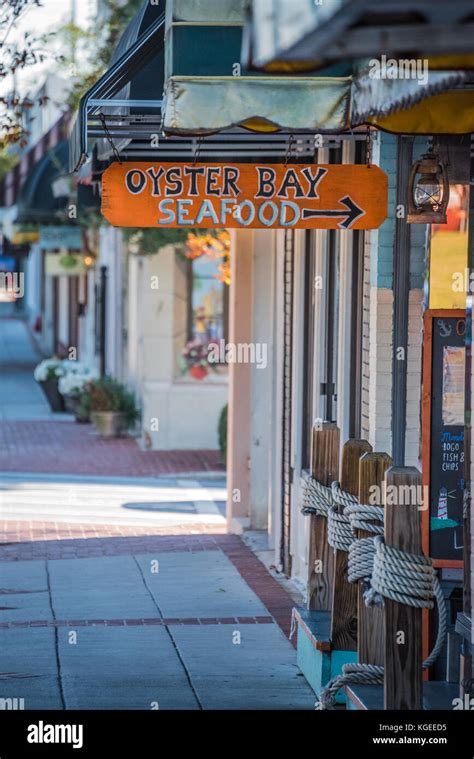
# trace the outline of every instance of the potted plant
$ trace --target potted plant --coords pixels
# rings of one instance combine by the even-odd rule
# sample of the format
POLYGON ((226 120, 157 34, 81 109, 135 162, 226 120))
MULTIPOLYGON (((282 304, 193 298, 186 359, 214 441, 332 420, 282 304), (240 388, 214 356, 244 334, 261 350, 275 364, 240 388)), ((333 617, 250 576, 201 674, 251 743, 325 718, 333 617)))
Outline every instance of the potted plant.
POLYGON ((87 394, 83 392, 86 384, 97 377, 97 372, 84 366, 76 361, 64 361, 63 365, 65 372, 58 382, 58 389, 63 397, 66 411, 75 415, 77 422, 86 422, 90 421, 90 412, 87 401, 87 394))
POLYGON ((105 438, 115 438, 125 433, 139 418, 139 413, 133 396, 123 384, 107 377, 87 382, 84 388, 84 392, 89 398, 91 420, 94 424, 99 435, 105 438))
POLYGON ((214 369, 213 365, 209 363, 209 346, 198 340, 193 340, 188 342, 182 351, 183 367, 183 373, 189 373, 194 379, 203 380, 209 373, 211 367, 214 369))
POLYGON ((52 411, 57 412, 64 412, 65 409, 63 397, 60 393, 58 387, 58 381, 65 374, 61 359, 53 357, 42 361, 36 366, 34 373, 34 377, 41 387, 49 404, 52 411))

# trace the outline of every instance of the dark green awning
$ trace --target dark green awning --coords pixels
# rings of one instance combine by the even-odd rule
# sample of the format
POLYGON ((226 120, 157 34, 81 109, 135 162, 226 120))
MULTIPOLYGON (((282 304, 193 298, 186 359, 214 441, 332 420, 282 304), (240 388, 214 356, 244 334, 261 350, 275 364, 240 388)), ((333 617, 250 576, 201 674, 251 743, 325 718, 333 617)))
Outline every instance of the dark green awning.
MULTIPOLYGON (((89 121, 93 121, 97 132, 94 136, 106 137, 104 125, 112 115, 121 125, 122 137, 114 143, 117 150, 122 149, 130 140, 127 133, 127 126, 135 115, 146 115, 145 121, 152 120, 154 127, 153 132, 158 132, 161 115, 161 101, 164 79, 164 33, 166 0, 161 0, 158 6, 145 0, 142 7, 132 20, 122 36, 112 56, 109 68, 82 97, 71 139, 70 171, 75 171, 89 158, 89 121)), ((114 154, 108 139, 99 139, 97 143, 98 160, 107 160, 114 154)))
POLYGON ((67 219, 67 210, 72 197, 76 200, 79 214, 88 210, 99 207, 99 197, 95 195, 92 187, 80 183, 74 191, 69 174, 69 145, 68 141, 63 141, 48 151, 33 167, 26 178, 19 195, 18 202, 17 224, 44 224, 52 223, 67 219))

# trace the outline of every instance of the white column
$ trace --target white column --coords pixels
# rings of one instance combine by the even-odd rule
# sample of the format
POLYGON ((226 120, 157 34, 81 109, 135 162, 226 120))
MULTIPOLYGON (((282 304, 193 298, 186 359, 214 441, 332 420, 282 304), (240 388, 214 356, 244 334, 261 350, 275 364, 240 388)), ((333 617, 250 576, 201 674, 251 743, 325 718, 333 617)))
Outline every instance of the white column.
MULTIPOLYGON (((227 516, 230 531, 238 532, 249 525, 250 483, 251 397, 251 365, 233 362, 229 366, 228 443, 227 448, 228 476, 228 507, 227 516)), ((229 340, 231 344, 248 343, 252 341, 252 264, 254 231, 246 229, 231 231, 231 280, 229 304, 229 340)))

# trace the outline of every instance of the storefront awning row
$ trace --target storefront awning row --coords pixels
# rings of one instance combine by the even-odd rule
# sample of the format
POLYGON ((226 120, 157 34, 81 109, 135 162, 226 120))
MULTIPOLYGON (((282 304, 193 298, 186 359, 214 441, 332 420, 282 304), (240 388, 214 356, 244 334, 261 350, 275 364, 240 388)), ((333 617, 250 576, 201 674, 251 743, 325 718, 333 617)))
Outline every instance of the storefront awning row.
MULTIPOLYGON (((72 138, 71 171, 83 163, 88 153, 89 132, 100 136, 99 158, 103 160, 115 156, 133 141, 140 146, 140 155, 149 159, 161 158, 164 143, 170 138, 179 139, 223 133, 240 128, 268 137, 278 132, 315 134, 324 133, 343 133, 365 124, 406 133, 465 133, 474 131, 474 108, 466 108, 466 102, 474 104, 474 93, 459 89, 465 86, 466 73, 460 70, 412 71, 413 76, 393 77, 389 70, 373 71, 373 62, 343 60, 328 67, 299 76, 278 76, 253 72, 245 68, 246 59, 241 63, 242 46, 246 48, 244 3, 227 0, 168 0, 157 7, 146 2, 129 27, 114 56, 111 67, 83 98, 72 138), (450 105, 443 122, 438 117, 439 106, 446 107, 446 98, 450 105), (457 103, 462 107, 464 118, 457 118, 457 103)), ((284 19, 294 5, 306 8, 306 0, 289 3, 266 0, 272 20, 280 6, 284 19)), ((342 0, 327 0, 320 6, 326 15, 341 6, 342 0)))

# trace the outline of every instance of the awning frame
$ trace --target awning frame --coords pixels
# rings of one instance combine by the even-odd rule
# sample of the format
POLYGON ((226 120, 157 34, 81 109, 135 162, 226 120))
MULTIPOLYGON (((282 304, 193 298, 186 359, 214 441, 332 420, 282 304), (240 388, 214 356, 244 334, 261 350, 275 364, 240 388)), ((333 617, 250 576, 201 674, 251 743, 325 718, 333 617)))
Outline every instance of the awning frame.
MULTIPOLYGON (((103 108, 120 106, 153 109, 161 108, 162 100, 129 101, 120 99, 114 100, 114 95, 118 93, 150 62, 157 52, 157 43, 162 42, 163 38, 165 22, 165 15, 163 12, 123 55, 105 73, 87 92, 81 99, 77 118, 71 142, 71 171, 77 171, 89 157, 88 151, 89 119, 97 116, 101 113, 103 108)), ((121 114, 122 119, 127 118, 121 114)), ((161 116, 158 126, 161 122, 161 116)))

